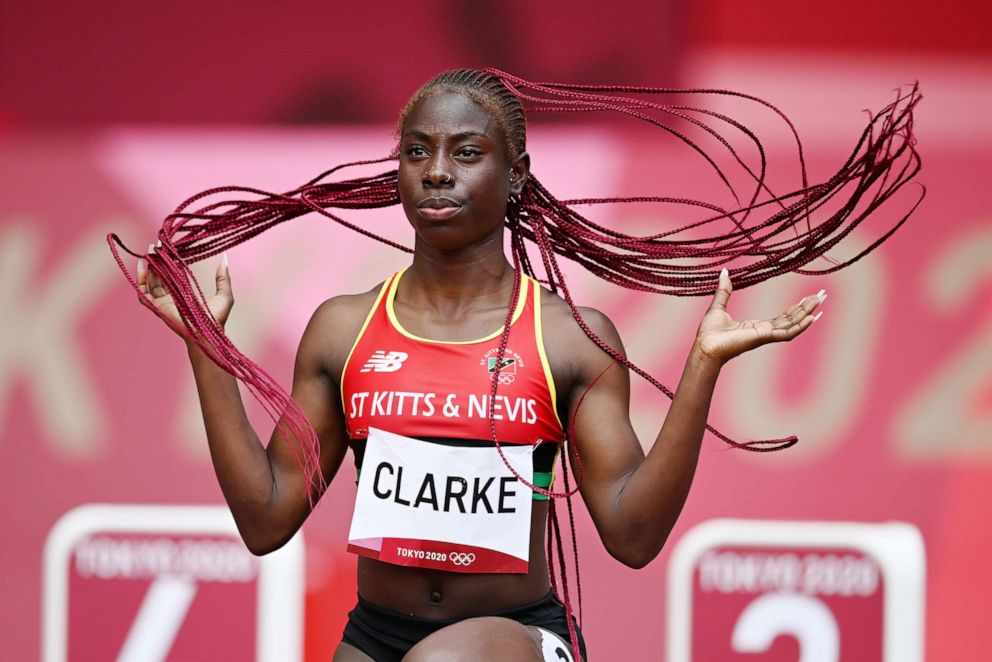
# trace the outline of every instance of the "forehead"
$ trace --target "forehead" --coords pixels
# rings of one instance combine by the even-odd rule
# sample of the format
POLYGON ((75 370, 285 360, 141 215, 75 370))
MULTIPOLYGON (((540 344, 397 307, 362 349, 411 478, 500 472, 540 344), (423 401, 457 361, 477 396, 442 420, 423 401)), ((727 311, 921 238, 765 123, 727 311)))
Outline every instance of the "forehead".
POLYGON ((440 136, 450 134, 477 133, 485 135, 496 141, 503 141, 503 133, 495 119, 483 108, 467 95, 456 91, 444 91, 432 92, 411 109, 403 124, 403 132, 418 131, 434 136, 440 136))

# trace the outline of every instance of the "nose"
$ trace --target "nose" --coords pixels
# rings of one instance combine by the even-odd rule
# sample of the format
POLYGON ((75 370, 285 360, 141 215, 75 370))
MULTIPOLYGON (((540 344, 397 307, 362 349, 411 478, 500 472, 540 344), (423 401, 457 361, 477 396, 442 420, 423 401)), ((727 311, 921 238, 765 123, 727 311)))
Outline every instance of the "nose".
POLYGON ((427 187, 435 187, 448 186, 452 184, 452 177, 449 169, 441 158, 434 158, 427 164, 422 177, 423 185, 427 187))

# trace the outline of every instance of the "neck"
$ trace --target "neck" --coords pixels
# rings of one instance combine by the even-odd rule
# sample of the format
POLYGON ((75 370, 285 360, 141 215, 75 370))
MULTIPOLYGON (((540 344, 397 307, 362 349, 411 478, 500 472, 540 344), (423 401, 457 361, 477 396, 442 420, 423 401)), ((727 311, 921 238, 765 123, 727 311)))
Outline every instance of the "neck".
POLYGON ((514 277, 512 268, 504 253, 501 231, 471 247, 450 252, 426 246, 417 240, 413 262, 403 278, 402 284, 409 286, 409 295, 432 307, 441 307, 472 302, 482 303, 491 298, 501 301, 508 295, 507 290, 512 287, 514 277))

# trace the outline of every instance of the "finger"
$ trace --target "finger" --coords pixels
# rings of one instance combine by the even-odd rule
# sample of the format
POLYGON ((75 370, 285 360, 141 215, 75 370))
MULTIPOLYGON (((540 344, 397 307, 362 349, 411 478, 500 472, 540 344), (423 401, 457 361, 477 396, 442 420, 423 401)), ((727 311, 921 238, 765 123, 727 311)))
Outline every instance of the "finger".
POLYGON ((771 327, 774 329, 787 329, 793 326, 805 316, 805 312, 798 308, 795 308, 792 313, 788 311, 777 316, 771 320, 771 327))
POLYGON ((772 320, 774 328, 788 328, 800 320, 805 316, 810 314, 826 299, 827 295, 825 291, 821 289, 817 294, 804 297, 797 303, 791 306, 781 314, 772 320))
POLYGON ((222 254, 222 259, 218 265, 215 277, 216 289, 216 294, 225 294, 233 299, 233 293, 229 271, 229 264, 226 252, 222 254))
MULTIPOLYGON (((168 295, 167 289, 163 286, 160 279, 150 267, 150 265, 146 265, 146 278, 147 292, 154 300, 168 295)), ((149 244, 148 249, 148 256, 155 255, 155 244, 149 244)))
POLYGON ((137 275, 136 282, 139 292, 138 299, 141 304, 147 307, 152 307, 151 299, 148 286, 148 271, 146 263, 143 258, 139 258, 137 265, 137 275))
POLYGON ((143 295, 148 295, 147 278, 147 269, 145 261, 143 258, 139 258, 137 262, 137 273, 136 284, 143 295))
POLYGON ((814 315, 808 314, 797 320, 790 326, 783 328, 774 328, 769 331, 769 339, 774 342, 782 342, 791 340, 801 334, 822 316, 823 310, 814 315))
POLYGON ((724 267, 720 273, 717 287, 710 309, 726 310, 726 306, 732 292, 732 285, 728 270, 724 267))
POLYGON ((169 293, 153 270, 149 269, 148 271, 147 280, 148 291, 153 299, 157 299, 168 296, 169 293))
POLYGON ((788 308, 785 312, 786 314, 795 315, 798 313, 801 315, 806 311, 806 306, 808 302, 809 297, 807 296, 801 299, 798 303, 794 304, 788 308))
POLYGON ((803 309, 806 313, 810 313, 814 310, 827 298, 827 292, 822 288, 817 294, 804 297, 795 307, 797 309, 803 309))

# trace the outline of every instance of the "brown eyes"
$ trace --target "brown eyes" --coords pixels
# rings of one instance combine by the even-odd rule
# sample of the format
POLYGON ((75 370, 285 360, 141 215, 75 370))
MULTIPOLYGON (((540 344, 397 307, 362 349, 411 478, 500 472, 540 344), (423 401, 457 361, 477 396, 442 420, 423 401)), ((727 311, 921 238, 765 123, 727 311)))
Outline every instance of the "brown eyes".
MULTIPOLYGON (((459 158, 468 159, 476 158, 482 156, 483 152, 479 148, 473 147, 462 147, 454 152, 454 156, 459 158)), ((411 145, 404 152, 407 156, 413 158, 424 158, 430 155, 428 151, 425 147, 419 145, 411 145)))

